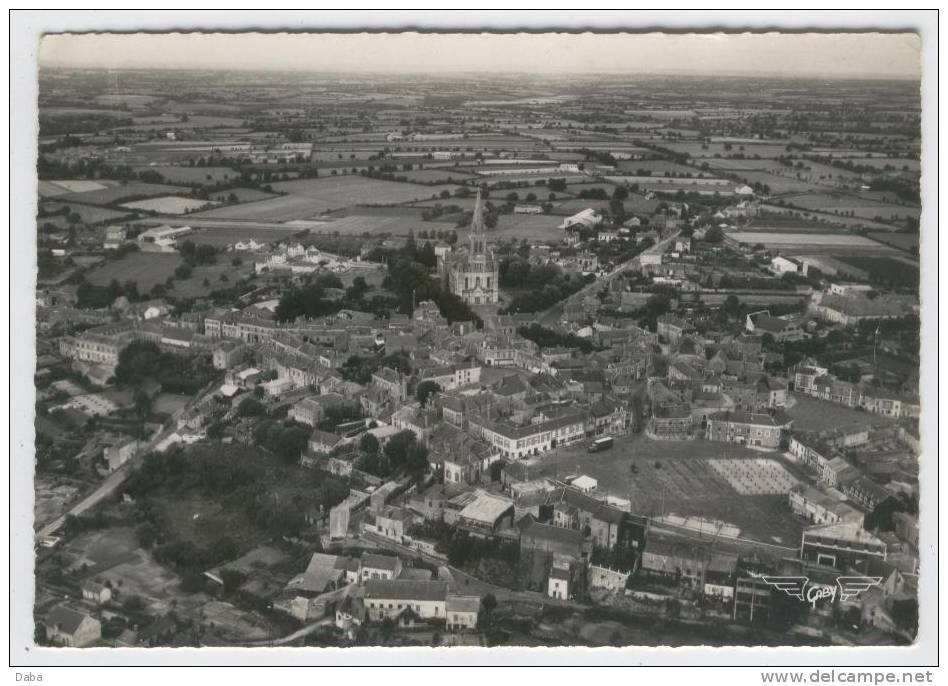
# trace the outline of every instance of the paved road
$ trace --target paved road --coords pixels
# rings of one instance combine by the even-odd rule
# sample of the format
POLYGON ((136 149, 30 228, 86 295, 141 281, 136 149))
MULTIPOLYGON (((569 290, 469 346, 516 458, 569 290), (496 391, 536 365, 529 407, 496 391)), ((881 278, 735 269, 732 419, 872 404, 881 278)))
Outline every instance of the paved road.
POLYGON ((296 631, 283 637, 272 639, 242 643, 240 645, 251 647, 274 646, 285 645, 304 637, 314 632, 321 627, 333 624, 336 616, 332 615, 323 618, 313 623, 308 624, 296 631))
POLYGON ((104 479, 96 489, 71 506, 67 511, 47 524, 37 531, 35 536, 37 540, 51 535, 61 527, 69 515, 77 516, 87 511, 115 492, 125 481, 142 461, 146 455, 153 451, 157 445, 170 436, 176 429, 176 422, 181 413, 203 400, 218 388, 216 382, 209 390, 204 390, 172 415, 161 430, 144 444, 138 453, 104 479))
POLYGON ((637 268, 640 264, 640 258, 642 254, 651 254, 662 253, 669 244, 677 238, 680 232, 676 232, 627 261, 618 265, 608 274, 593 281, 565 300, 557 303, 537 315, 537 321, 541 324, 548 327, 558 325, 562 320, 563 310, 566 303, 572 300, 585 297, 601 289, 617 276, 631 268, 637 268))

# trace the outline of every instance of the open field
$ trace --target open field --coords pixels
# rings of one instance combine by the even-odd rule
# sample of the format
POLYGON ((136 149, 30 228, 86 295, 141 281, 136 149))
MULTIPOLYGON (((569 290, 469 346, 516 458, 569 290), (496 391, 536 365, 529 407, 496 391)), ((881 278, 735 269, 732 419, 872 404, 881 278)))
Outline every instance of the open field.
POLYGON ((313 233, 325 233, 345 235, 361 235, 365 233, 377 234, 384 233, 395 235, 408 235, 409 231, 414 231, 416 236, 421 230, 430 233, 440 231, 452 231, 456 229, 455 223, 432 221, 426 221, 409 216, 391 216, 352 214, 311 229, 313 233))
POLYGON ((93 270, 87 274, 87 278, 90 283, 100 286, 107 286, 113 278, 121 283, 131 280, 136 281, 140 292, 144 292, 151 289, 155 284, 164 283, 168 277, 173 276, 174 269, 181 263, 180 255, 174 254, 142 253, 131 253, 118 260, 109 262, 93 270))
POLYGON ((136 172, 151 171, 156 172, 162 176, 167 183, 188 185, 195 184, 209 184, 218 183, 230 180, 239 179, 239 173, 228 167, 195 167, 171 165, 158 165, 154 166, 141 166, 133 168, 136 172))
POLYGON ((91 573, 111 568, 130 558, 139 545, 134 529, 130 527, 115 527, 82 533, 67 544, 62 550, 69 561, 65 567, 69 569, 80 569, 84 567, 91 573))
POLYGON ((218 204, 207 200, 172 196, 151 198, 123 204, 122 206, 130 209, 157 212, 163 214, 183 214, 218 204))
POLYGON ((271 184, 275 191, 322 201, 325 210, 361 204, 383 205, 388 204, 397 204, 431 198, 444 190, 453 193, 457 185, 435 185, 427 186, 373 179, 360 176, 347 176, 343 177, 323 177, 312 179, 302 179, 271 184))
POLYGON ((241 550, 248 549, 259 543, 261 534, 237 508, 224 509, 219 503, 195 493, 189 494, 173 494, 151 497, 168 529, 174 538, 194 543, 197 547, 208 548, 225 537, 232 539, 241 550))
POLYGON ((150 613, 163 614, 174 608, 178 611, 184 610, 190 605, 201 600, 204 596, 184 594, 178 590, 180 579, 175 573, 155 561, 147 551, 138 548, 127 560, 98 575, 100 579, 111 581, 113 587, 118 589, 122 597, 139 596, 144 600, 150 613))
POLYGON ((616 165, 617 169, 622 172, 632 174, 636 174, 640 170, 646 170, 650 171, 657 177, 664 176, 665 172, 676 175, 692 175, 697 176, 703 173, 698 167, 679 164, 675 162, 667 160, 619 160, 616 165))
POLYGON ((920 161, 916 159, 908 158, 878 157, 855 157, 842 160, 843 161, 850 161, 857 165, 872 167, 875 169, 916 172, 920 171, 920 161))
POLYGON ((888 257, 858 256, 851 255, 849 256, 838 256, 837 259, 869 273, 871 279, 878 279, 895 283, 904 286, 917 287, 919 283, 919 269, 917 265, 910 264, 903 259, 896 259, 888 257))
POLYGON ((761 204, 761 210, 769 214, 790 215, 801 215, 814 222, 824 221, 829 225, 835 225, 845 227, 868 228, 892 231, 895 227, 891 224, 878 222, 860 217, 848 217, 815 210, 808 211, 785 206, 770 204, 761 204))
MULTIPOLYGON (((606 210, 609 206, 609 200, 578 199, 567 200, 553 208, 553 213, 562 217, 571 216, 585 209, 590 208, 598 210, 606 210)), ((660 203, 656 202, 656 206, 660 203)))
POLYGON ((295 195, 285 195, 243 204, 220 207, 195 213, 191 216, 200 218, 254 220, 272 222, 282 222, 298 219, 309 219, 323 213, 331 207, 326 202, 317 199, 295 195))
POLYGON ((435 184, 445 184, 464 183, 473 178, 473 174, 453 167, 448 167, 444 168, 428 168, 403 172, 399 172, 400 176, 404 176, 410 181, 414 183, 426 184, 430 183, 435 184))
POLYGON ((551 215, 506 214, 500 216, 496 227, 490 233, 491 238, 495 240, 513 239, 518 240, 525 239, 529 242, 561 241, 565 234, 562 229, 557 228, 563 220, 563 216, 551 215))
MULTIPOLYGON (((122 284, 129 280, 137 282, 139 291, 143 293, 151 289, 155 284, 164 283, 169 277, 173 277, 175 268, 182 263, 182 258, 177 254, 143 253, 130 253, 119 260, 109 262, 90 272, 87 276, 90 283, 105 287, 113 278, 122 284)), ((221 274, 226 275, 231 283, 252 271, 252 266, 248 261, 238 267, 233 266, 229 255, 219 255, 216 264, 196 266, 190 278, 183 280, 175 278, 175 292, 177 296, 197 297, 224 286, 220 279, 221 274), (210 286, 204 286, 202 281, 207 278, 210 286)), ((200 239, 201 233, 190 238, 197 244, 206 242, 200 239)))
POLYGON ((792 395, 796 402, 793 406, 787 409, 787 414, 794 419, 795 424, 799 427, 815 431, 819 431, 836 428, 856 423, 884 426, 890 425, 895 421, 886 417, 847 407, 840 404, 822 400, 796 393, 792 395))
POLYGON ((108 205, 117 204, 126 199, 140 197, 152 197, 166 195, 186 195, 191 189, 171 185, 131 182, 131 183, 83 192, 69 193, 58 196, 57 200, 95 205, 108 205))
POLYGON ((868 234, 870 238, 879 242, 884 243, 908 252, 917 252, 919 247, 919 235, 910 233, 876 232, 872 232, 868 234))
POLYGON ((725 159, 734 154, 742 154, 746 157, 774 158, 787 154, 785 144, 765 143, 731 143, 731 150, 725 149, 726 142, 704 144, 700 142, 663 142, 660 145, 676 152, 689 154, 692 158, 712 158, 716 155, 725 159))
POLYGON ((877 249, 884 254, 891 249, 867 238, 855 234, 822 232, 818 233, 801 233, 753 231, 727 232, 727 236, 745 245, 753 245, 760 243, 769 248, 783 249, 798 248, 814 248, 877 249))
POLYGON ((237 187, 239 188, 229 188, 226 190, 217 192, 209 195, 209 199, 220 202, 227 202, 231 195, 235 196, 240 203, 251 202, 275 197, 275 194, 253 188, 237 187))
POLYGON ((824 192, 789 196, 783 198, 787 203, 806 208, 828 212, 852 213, 856 216, 871 219, 890 220, 909 217, 917 218, 920 213, 920 208, 912 206, 876 202, 851 195, 824 192))
POLYGON ((217 635, 229 640, 246 641, 256 641, 268 639, 270 626, 261 616, 240 609, 229 603, 214 600, 202 606, 197 614, 201 622, 212 629, 217 635))
MULTIPOLYGON (((733 460, 761 459, 761 452, 733 444, 704 441, 654 441, 642 435, 617 437, 614 449, 598 453, 587 453, 585 440, 535 459, 542 475, 562 477, 569 474, 586 474, 598 480, 600 489, 618 497, 630 498, 634 512, 656 516, 662 513, 719 520, 740 528, 741 537, 792 546, 799 541, 800 525, 788 515, 786 495, 741 495, 707 461, 713 458, 733 460), (630 470, 633 463, 638 471, 630 470)), ((780 460, 776 453, 772 460, 780 460)))
POLYGON ((84 486, 80 481, 67 477, 42 474, 38 473, 35 478, 34 528, 39 528, 62 514, 68 505, 77 498, 84 486))
POLYGON ((768 186, 771 194, 798 193, 804 193, 819 190, 819 186, 796 178, 795 173, 789 173, 782 175, 759 171, 740 171, 732 173, 750 185, 757 183, 768 186))
MULTIPOLYGON (((238 224, 227 226, 219 226, 203 228, 197 230, 188 237, 197 244, 208 244, 217 247, 228 246, 240 241, 254 240, 260 243, 266 243, 275 242, 289 238, 300 231, 300 227, 274 228, 264 228, 253 226, 242 226, 238 224)), ((227 257, 218 259, 231 259, 227 257)))
POLYGON ((44 197, 60 195, 68 193, 80 193, 104 189, 112 185, 116 185, 118 182, 109 182, 103 183, 96 180, 42 180, 38 181, 38 191, 40 196, 44 197))
MULTIPOLYGON (((115 222, 127 217, 133 216, 134 212, 117 210, 102 207, 54 201, 50 203, 44 203, 42 207, 45 212, 55 212, 67 207, 69 214, 77 214, 83 224, 92 225, 107 222, 115 222)), ((41 217, 36 221, 40 227, 47 223, 51 223, 61 228, 69 227, 68 217, 62 214, 41 217)))

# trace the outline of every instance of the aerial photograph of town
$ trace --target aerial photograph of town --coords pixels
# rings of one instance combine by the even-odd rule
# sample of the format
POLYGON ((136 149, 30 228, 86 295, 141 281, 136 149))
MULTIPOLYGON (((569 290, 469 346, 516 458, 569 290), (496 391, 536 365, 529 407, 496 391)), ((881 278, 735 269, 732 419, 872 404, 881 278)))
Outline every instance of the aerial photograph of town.
POLYGON ((41 58, 38 97, 35 330, 34 641, 39 648, 337 647, 912 646, 919 627, 920 202, 921 74, 848 76, 786 73, 503 73, 473 61, 464 72, 224 68, 216 65, 99 67, 41 58))

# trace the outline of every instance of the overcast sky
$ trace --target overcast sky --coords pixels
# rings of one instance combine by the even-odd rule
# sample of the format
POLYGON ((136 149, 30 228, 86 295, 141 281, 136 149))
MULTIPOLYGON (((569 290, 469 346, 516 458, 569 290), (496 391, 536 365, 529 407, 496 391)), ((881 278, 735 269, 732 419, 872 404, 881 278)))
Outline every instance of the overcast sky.
POLYGON ((311 34, 63 34, 46 36, 40 45, 40 66, 127 68, 189 68, 347 72, 437 73, 467 71, 490 72, 680 74, 755 73, 796 76, 920 78, 920 42, 916 34, 659 34, 417 34, 311 34))

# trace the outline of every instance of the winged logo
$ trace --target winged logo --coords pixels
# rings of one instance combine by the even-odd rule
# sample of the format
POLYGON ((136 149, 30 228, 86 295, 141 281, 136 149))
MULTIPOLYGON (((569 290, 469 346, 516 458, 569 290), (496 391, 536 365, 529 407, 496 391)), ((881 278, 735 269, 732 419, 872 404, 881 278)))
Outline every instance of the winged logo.
POLYGON ((788 595, 803 601, 805 600, 804 592, 810 578, 804 576, 761 576, 762 580, 766 583, 784 592, 788 595))
POLYGON ((840 600, 845 601, 857 596, 871 587, 880 584, 882 577, 850 576, 837 577, 837 583, 840 589, 840 600))

